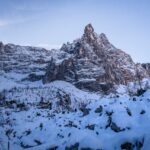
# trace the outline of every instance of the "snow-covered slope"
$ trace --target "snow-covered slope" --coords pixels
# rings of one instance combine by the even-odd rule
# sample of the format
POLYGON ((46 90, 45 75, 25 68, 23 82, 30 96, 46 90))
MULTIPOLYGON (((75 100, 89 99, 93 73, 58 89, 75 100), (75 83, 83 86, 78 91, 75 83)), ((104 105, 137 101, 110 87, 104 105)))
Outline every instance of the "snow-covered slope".
POLYGON ((150 89, 143 96, 137 97, 130 97, 126 95, 111 97, 107 96, 107 98, 97 94, 84 92, 76 88, 69 83, 58 81, 54 82, 40 87, 17 88, 9 91, 5 91, 6 97, 5 96, 6 103, 1 104, 1 114, 0 121, 1 119, 0 136, 0 149, 4 150, 8 147, 8 140, 10 145, 10 149, 17 150, 27 149, 34 150, 45 150, 56 149, 60 150, 67 149, 67 150, 82 149, 86 148, 95 150, 98 149, 108 150, 131 149, 140 149, 147 150, 149 149, 150 133, 149 127, 150 121, 149 113, 150 115, 150 89))

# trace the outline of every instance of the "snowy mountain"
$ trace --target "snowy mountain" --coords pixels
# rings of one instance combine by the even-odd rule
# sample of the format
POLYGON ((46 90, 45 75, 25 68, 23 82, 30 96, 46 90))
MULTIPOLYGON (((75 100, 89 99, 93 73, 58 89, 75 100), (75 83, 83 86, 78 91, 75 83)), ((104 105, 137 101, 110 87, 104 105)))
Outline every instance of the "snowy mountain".
POLYGON ((112 45, 103 33, 99 35, 95 33, 91 24, 88 24, 85 28, 83 36, 72 43, 64 44, 59 50, 48 50, 41 48, 0 43, 0 150, 22 150, 24 149, 33 150, 118 150, 122 149, 127 150, 149 150, 150 132, 149 128, 150 120, 150 81, 149 77, 150 73, 150 69, 149 64, 136 64, 128 54, 112 45))
POLYGON ((44 78, 44 83, 56 80, 64 80, 72 83, 81 89, 87 89, 91 91, 107 91, 112 88, 114 84, 126 84, 129 82, 137 80, 137 72, 139 72, 141 79, 149 76, 147 72, 139 63, 138 65, 134 63, 130 56, 121 50, 116 48, 109 42, 105 34, 101 34, 99 35, 95 33, 93 28, 91 24, 88 24, 85 28, 83 36, 79 39, 70 44, 71 43, 65 44, 62 46, 61 50, 69 54, 65 55, 63 60, 58 63, 57 59, 53 58, 50 63, 44 78))
POLYGON ((141 79, 149 77, 149 70, 140 64, 134 63, 131 57, 123 51, 117 48, 110 43, 105 34, 101 33, 100 35, 96 34, 91 24, 88 24, 85 28, 83 36, 72 43, 68 43, 63 45, 60 50, 47 50, 43 48, 25 46, 21 46, 12 44, 8 44, 4 45, 1 41, 0 46, 0 71, 1 77, 6 78, 6 80, 11 79, 11 82, 14 81, 21 84, 29 81, 33 81, 32 82, 41 80, 46 83, 57 80, 63 80, 69 82, 73 84, 78 88, 90 91, 108 91, 113 88, 113 85, 118 84, 126 84, 129 82, 138 80, 137 71, 141 79))

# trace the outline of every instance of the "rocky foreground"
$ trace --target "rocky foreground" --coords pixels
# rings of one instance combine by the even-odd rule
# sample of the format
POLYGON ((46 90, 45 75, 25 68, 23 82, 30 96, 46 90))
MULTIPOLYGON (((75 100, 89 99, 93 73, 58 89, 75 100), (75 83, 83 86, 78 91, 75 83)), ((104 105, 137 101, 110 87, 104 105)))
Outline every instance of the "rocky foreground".
POLYGON ((123 149, 128 150, 138 149, 149 150, 150 132, 149 128, 150 120, 149 113, 150 115, 150 90, 148 90, 143 95, 130 97, 126 93, 126 87, 119 88, 117 96, 115 95, 104 96, 92 93, 84 92, 65 82, 59 81, 55 81, 45 86, 26 88, 16 88, 6 92, 5 102, 0 105, 1 112, 0 143, 0 149, 7 150, 9 145, 10 149, 17 150, 29 149, 32 150, 63 150, 61 149, 70 150, 76 150, 80 149, 85 150, 118 150, 123 149), (119 94, 119 90, 123 94, 119 94))

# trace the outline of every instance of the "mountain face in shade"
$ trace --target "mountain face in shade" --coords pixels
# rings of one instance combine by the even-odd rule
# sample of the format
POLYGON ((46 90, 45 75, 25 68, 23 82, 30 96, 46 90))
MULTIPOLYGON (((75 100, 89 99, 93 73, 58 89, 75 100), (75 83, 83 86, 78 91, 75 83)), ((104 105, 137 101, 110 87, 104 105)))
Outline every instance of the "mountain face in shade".
POLYGON ((72 83, 81 89, 86 89, 92 91, 99 91, 103 90, 108 91, 115 84, 125 84, 128 82, 137 80, 137 71, 141 79, 148 76, 147 71, 139 64, 135 64, 130 56, 123 51, 117 48, 110 43, 105 34, 101 33, 100 35, 94 32, 94 29, 90 23, 85 28, 83 36, 79 39, 70 44, 70 43, 65 44, 61 47, 60 52, 64 54, 63 59, 59 60, 54 58, 52 58, 47 68, 46 73, 42 82, 47 83, 56 80, 64 80, 72 83))

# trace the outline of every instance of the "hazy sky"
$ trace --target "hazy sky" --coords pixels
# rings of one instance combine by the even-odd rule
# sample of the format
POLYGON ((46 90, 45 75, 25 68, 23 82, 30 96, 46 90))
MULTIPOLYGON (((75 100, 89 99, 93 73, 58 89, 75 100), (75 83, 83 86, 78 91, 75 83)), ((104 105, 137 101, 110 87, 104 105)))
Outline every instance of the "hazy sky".
POLYGON ((66 41, 72 42, 73 40, 82 36, 84 28, 86 24, 91 23, 95 29, 95 32, 100 33, 105 33, 112 44, 121 49, 125 51, 131 55, 134 61, 143 62, 150 62, 150 0, 0 0, 0 41, 3 41, 5 43, 11 43, 23 45, 30 45, 47 47, 49 48, 58 47, 62 44, 68 42, 66 41))

